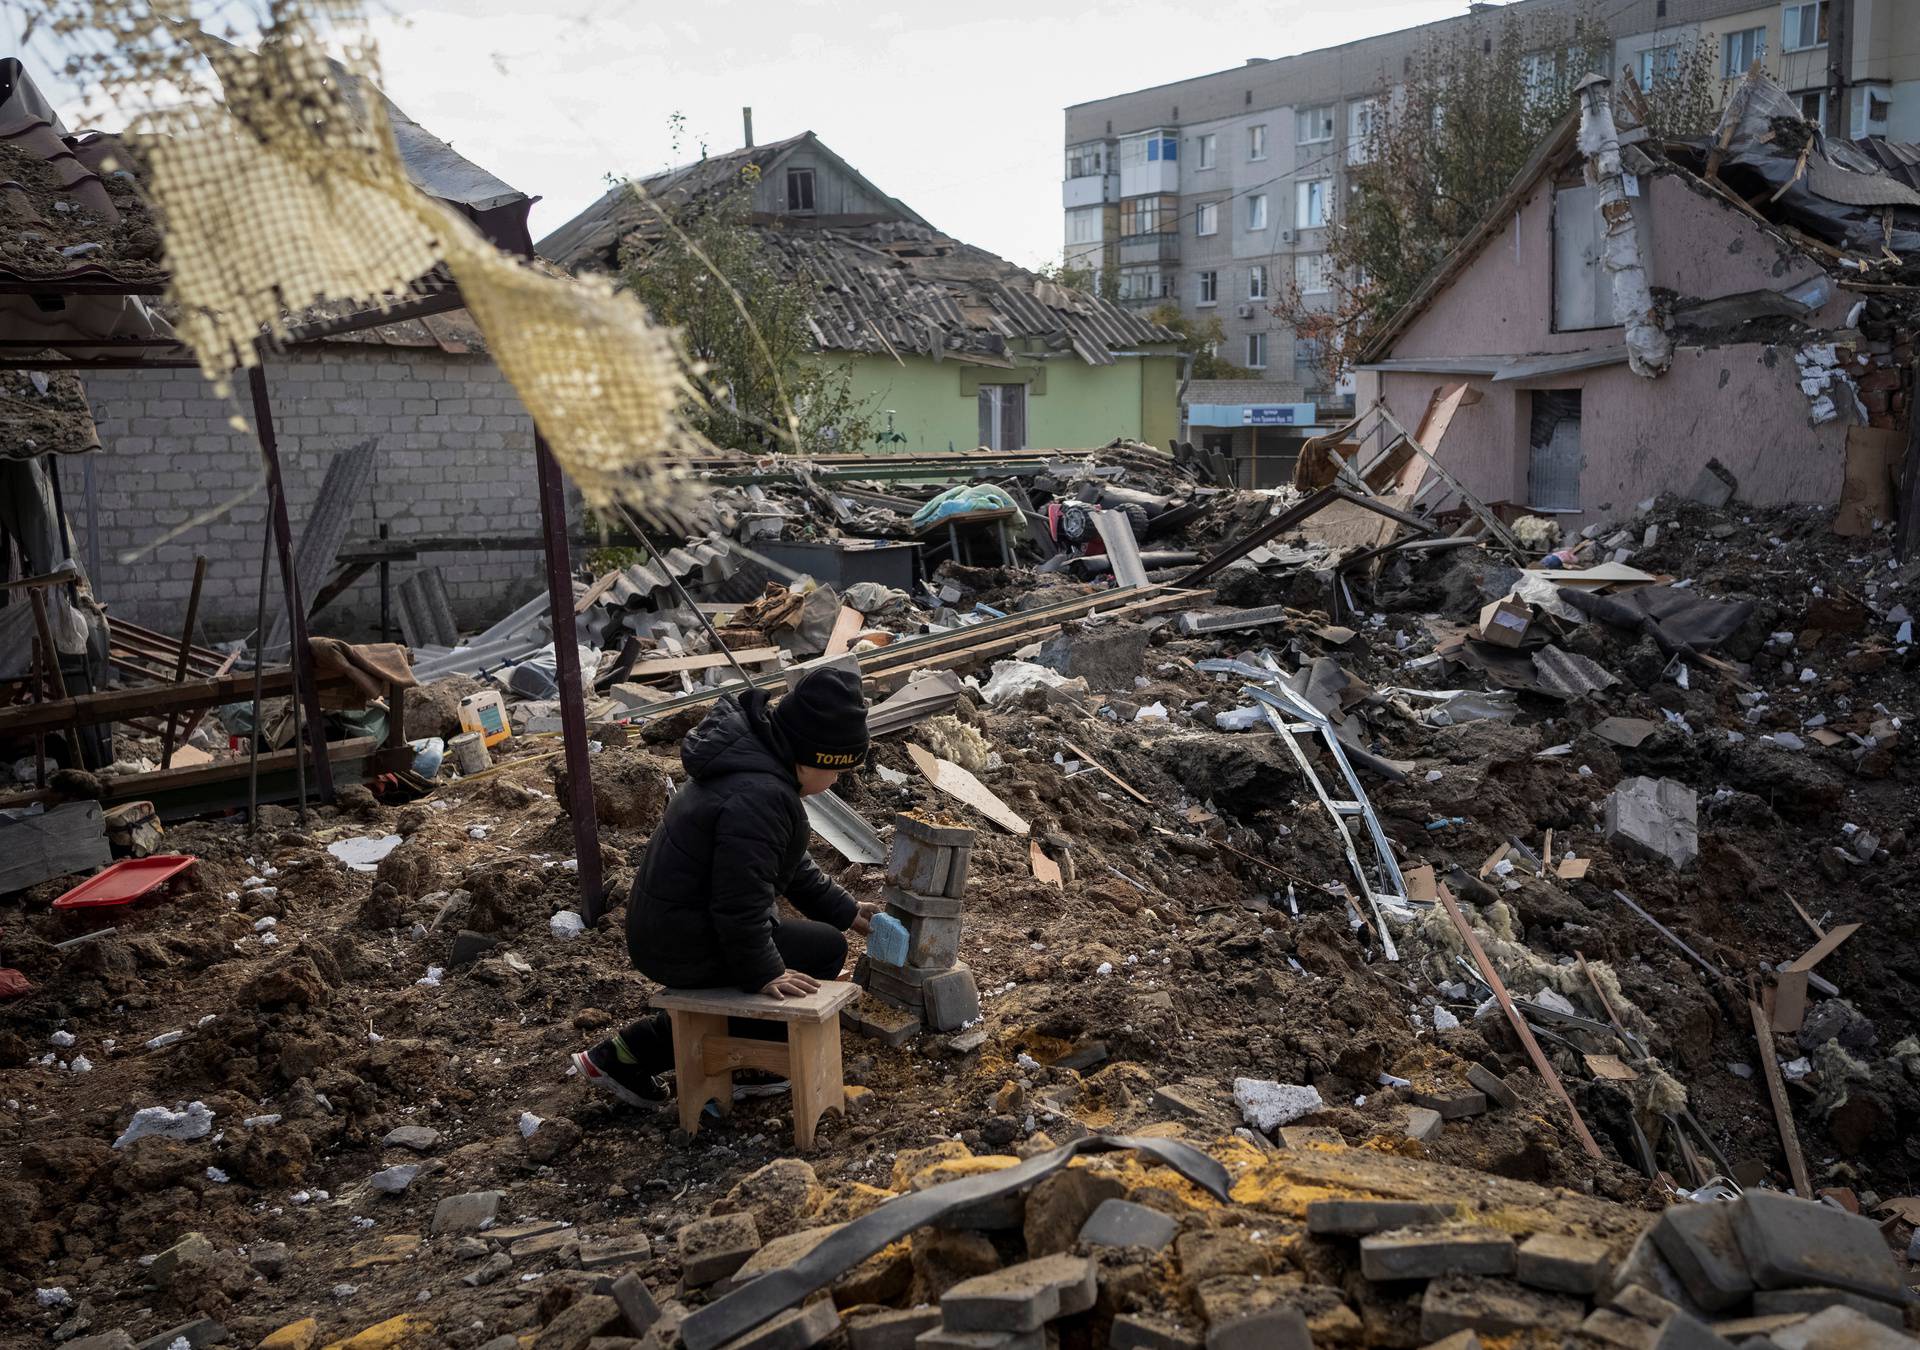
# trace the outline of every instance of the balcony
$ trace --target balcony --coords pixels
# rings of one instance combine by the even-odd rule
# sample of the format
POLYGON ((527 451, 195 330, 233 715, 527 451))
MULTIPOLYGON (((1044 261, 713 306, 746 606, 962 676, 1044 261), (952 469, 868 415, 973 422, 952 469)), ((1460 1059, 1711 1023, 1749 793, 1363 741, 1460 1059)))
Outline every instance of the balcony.
POLYGON ((1118 176, 1114 174, 1093 174, 1063 179, 1063 208, 1068 210, 1113 202, 1118 199, 1118 176))
POLYGON ((1155 232, 1121 237, 1118 241, 1120 266, 1178 261, 1180 235, 1173 232, 1155 232))

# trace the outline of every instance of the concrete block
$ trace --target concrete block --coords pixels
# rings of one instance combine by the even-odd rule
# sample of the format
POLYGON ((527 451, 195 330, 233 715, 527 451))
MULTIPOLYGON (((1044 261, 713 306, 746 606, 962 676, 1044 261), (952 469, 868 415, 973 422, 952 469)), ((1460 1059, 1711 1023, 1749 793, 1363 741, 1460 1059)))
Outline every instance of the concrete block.
POLYGON ((707 1285, 734 1273, 763 1245, 753 1218, 749 1214, 735 1213, 696 1220, 677 1231, 676 1239, 681 1259, 683 1280, 689 1288, 707 1285))
POLYGON ((965 888, 970 875, 970 864, 973 847, 970 843, 955 849, 950 860, 948 875, 945 884, 940 893, 944 897, 957 899, 964 895, 965 888))
POLYGON ((906 926, 897 916, 883 912, 872 917, 870 931, 867 936, 867 952, 870 960, 896 966, 908 966, 908 931, 906 926))
POLYGON ((944 896, 954 851, 949 847, 928 842, 896 829, 884 878, 892 886, 931 896, 944 896))
POLYGON ((1048 1338, 1044 1329, 1022 1332, 962 1332, 940 1327, 921 1333, 914 1343, 917 1350, 1047 1350, 1048 1338))
POLYGON ((649 1287, 637 1272, 628 1272, 612 1282, 609 1293, 619 1307, 630 1332, 635 1336, 643 1336, 660 1319, 661 1311, 649 1287))
POLYGON ((1364 1236, 1360 1242, 1362 1273, 1372 1281, 1431 1279, 1450 1274, 1508 1275, 1516 1269, 1516 1248, 1511 1236, 1490 1230, 1467 1228, 1417 1228, 1396 1230, 1364 1236))
POLYGON ((976 833, 969 827, 933 819, 916 813, 897 813, 893 822, 896 835, 904 834, 926 844, 948 848, 971 847, 976 833))
POLYGON ((1814 1313, 1831 1306, 1849 1307, 1867 1317, 1897 1330, 1905 1328, 1900 1310, 1891 1304, 1834 1287, 1813 1286, 1778 1290, 1757 1290, 1753 1298, 1753 1310, 1756 1315, 1772 1315, 1792 1313, 1814 1313))
POLYGON ((1875 1222, 1830 1205, 1797 1199, 1777 1192, 1752 1190, 1733 1206, 1733 1232, 1757 1287, 1772 1289, 1824 1284, 1896 1303, 1904 1299, 1904 1289, 1898 1267, 1875 1222))
POLYGON ((1551 1233, 1536 1233, 1520 1246, 1517 1256, 1516 1276, 1524 1285, 1591 1298, 1611 1282, 1612 1263, 1607 1245, 1593 1240, 1551 1233))
POLYGON ((972 973, 966 965, 958 964, 924 981, 923 987, 925 1016, 928 1026, 937 1031, 953 1031, 980 1017, 980 998, 972 973))
POLYGON ((382 1139, 383 1144, 394 1147, 403 1147, 416 1152, 429 1152, 438 1142, 441 1136, 439 1131, 430 1127, 411 1125, 402 1125, 388 1132, 382 1139))
POLYGON ((1093 1247, 1139 1247, 1158 1252, 1171 1243, 1179 1228, 1178 1220, 1156 1210, 1124 1199, 1110 1198, 1100 1203, 1079 1231, 1079 1241, 1093 1247))
POLYGON ((1044 1257, 960 1282, 945 1292, 940 1299, 943 1323, 948 1331, 1009 1332, 1034 1331, 1053 1319, 1085 1311, 1093 1305, 1096 1292, 1095 1265, 1091 1259, 1063 1253, 1044 1257))
POLYGON ((1409 1139, 1420 1142, 1427 1142, 1439 1137, 1445 1122, 1438 1111, 1422 1106, 1408 1106, 1406 1110, 1405 1133, 1409 1139))
POLYGON ((1201 1350, 1203 1342, 1198 1331, 1169 1316, 1156 1313, 1123 1314, 1114 1318, 1108 1343, 1110 1350, 1201 1350))
POLYGON ((1701 469, 1685 494, 1687 498, 1713 509, 1723 508, 1732 501, 1738 489, 1738 479, 1716 458, 1712 458, 1701 469))
MULTIPOLYGON (((1642 1285, 1629 1283, 1620 1285, 1608 1301, 1612 1308, 1652 1325, 1662 1324, 1675 1310, 1680 1310, 1679 1305, 1642 1285)), ((1684 1290, 1676 1289, 1675 1293, 1684 1296, 1684 1290)), ((1616 1271, 1615 1280, 1620 1280, 1620 1273, 1616 1271)))
POLYGON ((580 1264, 583 1269, 599 1269, 615 1265, 632 1264, 648 1260, 651 1255, 651 1242, 645 1234, 632 1233, 618 1236, 594 1243, 583 1244, 580 1251, 580 1264))
POLYGON ((1604 832, 1609 844, 1685 869, 1698 856, 1697 797, 1693 790, 1673 780, 1638 777, 1624 780, 1605 801, 1604 832))
POLYGON ((1713 1313, 1735 1307, 1747 1299, 1755 1285, 1733 1227, 1737 1206, 1726 1201, 1671 1206, 1649 1231, 1654 1245, 1681 1281, 1689 1297, 1701 1309, 1713 1313))
POLYGON ((1911 1350, 1915 1343, 1912 1338, 1884 1326, 1850 1307, 1835 1305, 1793 1326, 1774 1331, 1770 1337, 1780 1350, 1911 1350))
POLYGON ((528 1261, 555 1254, 566 1260, 579 1249, 579 1235, 575 1230, 568 1228, 522 1239, 513 1243, 508 1251, 514 1261, 528 1261))
POLYGON ((849 1350, 914 1350, 915 1342, 920 1335, 941 1325, 941 1314, 935 1306, 897 1310, 891 1309, 849 1317, 846 1322, 849 1350))
POLYGON ((1675 1311, 1659 1329, 1652 1342, 1653 1350, 1734 1350, 1733 1344, 1719 1335, 1709 1326, 1685 1312, 1675 1311))
POLYGON ((1483 1094, 1490 1101, 1505 1109, 1514 1109, 1519 1103, 1518 1094, 1498 1075, 1479 1064, 1473 1064, 1467 1070, 1466 1077, 1469 1085, 1483 1094))
POLYGON ((1234 1084, 1234 1100, 1247 1124, 1265 1134, 1325 1108, 1317 1089, 1309 1085, 1283 1084, 1275 1081, 1236 1077, 1234 1084))
POLYGON ((956 963, 962 926, 960 918, 911 916, 904 921, 906 936, 906 965, 923 970, 947 970, 956 963))
POLYGON ((1291 1307, 1271 1307, 1264 1310, 1210 1327, 1205 1343, 1206 1350, 1313 1350, 1314 1343, 1305 1318, 1299 1309, 1291 1307))
POLYGON ((1177 1085, 1156 1085, 1151 1094, 1152 1105, 1158 1110, 1172 1116, 1201 1117, 1209 1113, 1209 1106, 1205 1097, 1193 1088, 1177 1085))
POLYGON ((1585 1302, 1570 1297, 1529 1290, 1510 1280, 1472 1276, 1448 1276, 1432 1280, 1425 1289, 1421 1304, 1420 1335, 1429 1340, 1437 1340, 1466 1329, 1489 1337, 1537 1328, 1547 1336, 1576 1331, 1585 1317, 1585 1302))
POLYGON ((820 1297, 797 1308, 790 1309, 755 1329, 728 1342, 728 1350, 807 1350, 832 1336, 840 1326, 839 1314, 831 1297, 820 1297))
POLYGON ((1306 1213, 1308 1232, 1315 1235, 1362 1237, 1391 1230, 1429 1226, 1443 1222, 1452 1211, 1447 1206, 1409 1201, 1338 1198, 1309 1202, 1306 1213))
POLYGON ((445 1197, 436 1206, 429 1233, 434 1236, 481 1231, 496 1216, 504 1191, 484 1191, 445 1197))
POLYGON ((1482 1092, 1463 1087, 1449 1085, 1424 1091, 1416 1090, 1410 1094, 1414 1104, 1437 1112, 1444 1121, 1464 1118, 1485 1113, 1487 1108, 1487 1098, 1482 1092))
POLYGON ((1608 1308, 1594 1310, 1581 1324, 1580 1330, 1592 1339, 1623 1350, 1650 1350, 1658 1333, 1657 1328, 1645 1322, 1608 1308))
POLYGON ((1284 1148, 1304 1148, 1312 1146, 1325 1146, 1346 1147, 1346 1141, 1338 1130, 1324 1126, 1295 1126, 1281 1126, 1277 1134, 1277 1142, 1284 1148))
POLYGON ((1422 1347, 1422 1350, 1482 1350, 1482 1343, 1477 1335, 1471 1330, 1464 1330, 1422 1347))
POLYGON ((902 917, 915 916, 934 918, 959 918, 963 911, 963 903, 959 898, 942 895, 925 894, 892 885, 883 888, 882 897, 886 908, 902 917))

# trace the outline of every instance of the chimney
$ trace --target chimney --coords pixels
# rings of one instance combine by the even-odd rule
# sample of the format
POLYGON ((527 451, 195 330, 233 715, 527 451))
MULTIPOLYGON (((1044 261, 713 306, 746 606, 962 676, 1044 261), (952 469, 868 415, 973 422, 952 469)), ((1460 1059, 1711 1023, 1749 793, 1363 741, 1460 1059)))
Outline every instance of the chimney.
POLYGON ((1615 318, 1623 325, 1631 372, 1648 379, 1659 377, 1672 364, 1672 341, 1660 323, 1649 285, 1644 246, 1625 186, 1619 143, 1611 106, 1609 80, 1590 74, 1575 87, 1581 110, 1578 147, 1587 158, 1592 181, 1596 184, 1598 210, 1604 237, 1602 265, 1610 277, 1615 318))
POLYGON ((754 145, 752 113, 752 108, 748 106, 742 108, 744 140, 745 148, 751 149, 754 145))

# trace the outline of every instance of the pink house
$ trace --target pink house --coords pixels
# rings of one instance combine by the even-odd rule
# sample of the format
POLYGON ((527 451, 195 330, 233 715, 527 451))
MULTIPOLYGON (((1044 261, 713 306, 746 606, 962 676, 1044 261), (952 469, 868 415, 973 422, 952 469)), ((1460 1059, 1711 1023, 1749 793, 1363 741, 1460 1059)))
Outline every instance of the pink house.
MULTIPOLYGON (((1569 533, 1592 521, 1615 519, 1655 493, 1687 491, 1711 458, 1738 477, 1740 499, 1754 503, 1833 503, 1840 495, 1851 427, 1866 423, 1891 430, 1904 425, 1911 349, 1877 331, 1865 303, 1872 286, 1852 291, 1839 251, 1788 233, 1734 200, 1735 189, 1632 144, 1625 151, 1636 230, 1660 317, 1675 347, 1670 368, 1653 379, 1632 373, 1602 258, 1604 229, 1571 118, 1540 149, 1503 202, 1372 342, 1357 364, 1357 409, 1381 399, 1404 426, 1414 427, 1437 387, 1465 381, 1473 391, 1446 433, 1441 461, 1485 501, 1558 517, 1569 533)), ((1890 192, 1904 189, 1890 177, 1857 174, 1890 192)))

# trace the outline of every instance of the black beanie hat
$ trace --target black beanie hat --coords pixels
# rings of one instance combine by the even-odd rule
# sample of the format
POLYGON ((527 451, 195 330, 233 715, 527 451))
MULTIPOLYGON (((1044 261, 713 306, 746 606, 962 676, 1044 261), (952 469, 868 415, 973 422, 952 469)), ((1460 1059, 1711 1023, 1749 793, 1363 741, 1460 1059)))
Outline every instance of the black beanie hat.
POLYGON ((845 770, 857 767, 867 756, 869 740, 865 701, 858 675, 839 667, 822 667, 806 673, 772 711, 772 719, 788 741, 798 764, 822 769, 845 770))

